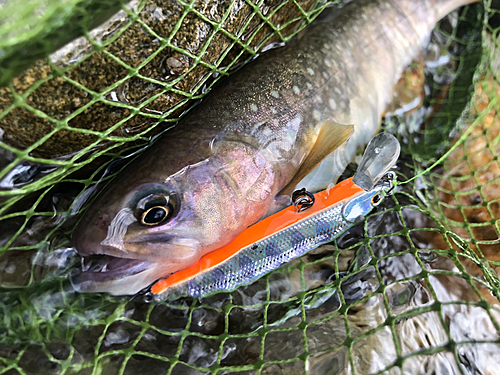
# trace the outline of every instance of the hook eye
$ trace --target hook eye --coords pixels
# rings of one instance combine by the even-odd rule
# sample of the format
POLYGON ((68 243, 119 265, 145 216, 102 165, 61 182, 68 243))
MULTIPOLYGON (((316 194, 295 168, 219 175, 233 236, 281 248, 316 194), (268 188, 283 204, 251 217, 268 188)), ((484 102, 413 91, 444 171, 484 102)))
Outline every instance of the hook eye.
POLYGON ((292 201, 296 208, 296 212, 299 213, 304 211, 312 207, 315 201, 315 198, 313 194, 309 192, 304 188, 300 189, 302 190, 297 190, 293 192, 292 197, 292 201))
POLYGON ((395 185, 391 183, 391 187, 390 188, 387 192, 386 194, 388 195, 392 195, 393 191, 394 193, 395 185))
POLYGON ((389 184, 389 188, 386 193, 386 195, 391 195, 393 192, 395 188, 394 180, 398 177, 394 171, 389 171, 381 178, 380 182, 383 184, 389 184))
POLYGON ((396 178, 397 177, 395 172, 393 171, 389 171, 381 178, 382 182, 391 182, 395 180, 396 178))

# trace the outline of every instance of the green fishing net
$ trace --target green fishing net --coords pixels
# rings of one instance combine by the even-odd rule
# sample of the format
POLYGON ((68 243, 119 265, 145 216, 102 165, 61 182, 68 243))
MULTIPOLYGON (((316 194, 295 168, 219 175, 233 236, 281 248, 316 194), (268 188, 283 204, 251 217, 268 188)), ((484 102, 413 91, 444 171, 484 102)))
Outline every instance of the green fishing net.
POLYGON ((0 374, 406 374, 496 374, 500 366, 500 252, 500 166, 498 161, 500 136, 499 99, 500 50, 498 5, 490 0, 455 12, 439 23, 425 52, 412 63, 398 84, 394 110, 389 110, 382 129, 399 137, 403 151, 396 171, 400 182, 396 193, 362 223, 355 226, 335 242, 323 246, 254 283, 230 293, 199 300, 188 299, 161 303, 148 301, 143 297, 118 297, 74 293, 67 277, 79 262, 71 247, 71 232, 82 208, 80 203, 101 178, 110 179, 137 151, 169 127, 219 80, 266 48, 288 40, 320 14, 327 4, 322 1, 254 1, 250 0, 210 1, 151 0, 125 3, 120 1, 0 1, 0 196, 0 374))

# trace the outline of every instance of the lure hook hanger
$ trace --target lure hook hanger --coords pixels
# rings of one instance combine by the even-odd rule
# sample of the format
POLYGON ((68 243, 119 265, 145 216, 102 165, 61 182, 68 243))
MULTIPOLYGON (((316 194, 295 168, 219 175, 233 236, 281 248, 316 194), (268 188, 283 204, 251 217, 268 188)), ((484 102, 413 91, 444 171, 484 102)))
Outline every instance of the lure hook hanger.
POLYGON ((302 188, 302 189, 294 191, 292 194, 292 201, 295 206, 297 210, 296 212, 299 213, 305 211, 311 207, 312 207, 315 201, 315 196, 304 188, 302 188))
POLYGON ((394 182, 396 178, 397 177, 395 172, 393 171, 388 171, 390 172, 386 172, 384 176, 381 178, 379 183, 389 184, 391 186, 390 187, 386 194, 390 196, 393 192, 396 186, 395 182, 394 182))

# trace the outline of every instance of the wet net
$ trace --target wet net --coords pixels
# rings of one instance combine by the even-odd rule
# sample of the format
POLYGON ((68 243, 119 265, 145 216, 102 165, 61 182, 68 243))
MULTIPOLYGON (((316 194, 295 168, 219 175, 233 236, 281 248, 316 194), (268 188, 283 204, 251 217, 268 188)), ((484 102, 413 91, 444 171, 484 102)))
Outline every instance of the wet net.
POLYGON ((272 45, 286 41, 317 17, 327 4, 316 1, 195 1, 153 0, 128 2, 79 0, 0 2, 0 196, 0 374, 403 374, 496 374, 500 366, 500 164, 499 74, 500 70, 499 6, 490 0, 452 13, 438 25, 426 50, 414 60, 396 87, 395 104, 384 119, 383 130, 399 136, 403 151, 396 170, 400 183, 397 192, 365 220, 336 240, 273 272, 252 285, 204 299, 185 299, 174 302, 150 303, 141 299, 74 293, 67 278, 79 261, 71 246, 71 231, 79 217, 80 201, 103 175, 108 179, 121 168, 120 159, 133 154, 170 126, 220 79, 272 45))

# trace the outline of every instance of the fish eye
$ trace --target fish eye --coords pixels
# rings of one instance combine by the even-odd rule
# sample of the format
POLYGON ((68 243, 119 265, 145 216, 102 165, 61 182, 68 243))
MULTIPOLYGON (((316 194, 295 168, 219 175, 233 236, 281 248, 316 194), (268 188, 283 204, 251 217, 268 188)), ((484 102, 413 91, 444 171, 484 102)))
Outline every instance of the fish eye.
POLYGON ((373 206, 376 206, 381 203, 382 199, 382 195, 381 193, 377 193, 371 198, 371 202, 373 206))
POLYGON ((138 201, 133 215, 136 217, 140 224, 148 226, 153 226, 158 225, 173 217, 178 206, 175 194, 166 195, 162 194, 150 194, 138 201))
POLYGON ((154 206, 143 212, 141 218, 141 224, 150 226, 159 224, 163 222, 169 215, 170 211, 170 206, 165 207, 161 206, 154 206))

